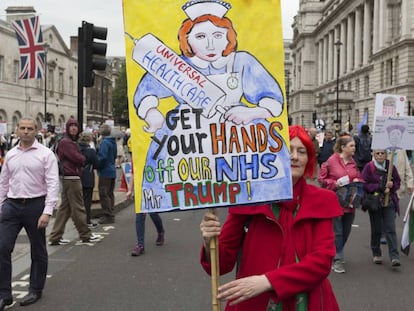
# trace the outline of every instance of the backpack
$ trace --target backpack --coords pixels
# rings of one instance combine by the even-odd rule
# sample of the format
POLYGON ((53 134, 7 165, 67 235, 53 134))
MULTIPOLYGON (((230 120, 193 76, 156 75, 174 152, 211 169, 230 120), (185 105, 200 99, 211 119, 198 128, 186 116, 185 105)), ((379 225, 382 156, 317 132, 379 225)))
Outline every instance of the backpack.
POLYGON ((57 160, 59 173, 59 176, 63 177, 64 175, 64 171, 63 160, 60 160, 58 154, 58 145, 60 141, 61 141, 63 137, 57 139, 54 143, 50 148, 54 153, 57 160))
POLYGON ((371 147, 372 139, 370 136, 364 135, 360 135, 362 136, 355 136, 354 139, 356 143, 356 148, 355 157, 358 163, 359 162, 366 163, 372 160, 371 147))

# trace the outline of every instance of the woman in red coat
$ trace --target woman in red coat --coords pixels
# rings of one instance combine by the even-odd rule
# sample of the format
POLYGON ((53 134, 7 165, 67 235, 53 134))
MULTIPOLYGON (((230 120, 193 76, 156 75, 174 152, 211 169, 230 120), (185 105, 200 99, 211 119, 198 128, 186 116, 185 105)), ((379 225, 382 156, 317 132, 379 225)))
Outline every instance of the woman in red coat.
POLYGON ((291 157, 291 167, 293 186, 293 200, 285 202, 242 207, 229 208, 229 214, 222 228, 217 216, 209 212, 205 214, 200 225, 204 243, 201 254, 201 263, 206 272, 211 273, 209 246, 209 242, 212 237, 219 236, 219 259, 220 273, 224 274, 233 271, 240 250, 242 250, 240 264, 235 280, 219 287, 218 299, 228 301, 226 311, 276 310, 291 311, 301 310, 314 311, 319 310, 333 311, 340 310, 328 279, 335 251, 333 227, 333 218, 343 214, 337 198, 334 192, 325 190, 306 183, 305 178, 312 176, 315 165, 315 155, 312 141, 303 128, 299 126, 289 126, 291 157), (247 222, 249 224, 247 233, 243 230, 247 222))

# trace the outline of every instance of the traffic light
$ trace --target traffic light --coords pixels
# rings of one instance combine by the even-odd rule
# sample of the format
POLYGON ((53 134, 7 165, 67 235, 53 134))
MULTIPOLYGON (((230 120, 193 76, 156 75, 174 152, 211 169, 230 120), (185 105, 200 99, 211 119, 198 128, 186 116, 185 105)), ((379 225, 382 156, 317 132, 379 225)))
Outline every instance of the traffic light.
POLYGON ((107 48, 107 44, 103 42, 95 42, 94 39, 106 40, 107 36, 107 28, 94 26, 93 24, 83 21, 82 24, 82 28, 79 28, 79 44, 78 48, 79 54, 78 56, 79 60, 79 70, 82 70, 82 83, 84 87, 92 87, 94 84, 94 70, 105 70, 107 62, 105 58, 107 48))

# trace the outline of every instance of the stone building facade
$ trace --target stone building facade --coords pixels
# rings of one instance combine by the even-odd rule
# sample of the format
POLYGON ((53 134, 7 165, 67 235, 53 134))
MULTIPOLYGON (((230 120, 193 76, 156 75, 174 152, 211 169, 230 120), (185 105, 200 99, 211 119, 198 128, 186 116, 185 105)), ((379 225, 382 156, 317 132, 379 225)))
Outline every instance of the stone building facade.
MULTIPOLYGON (((368 113, 368 125, 372 124, 374 113, 375 93, 406 95, 409 101, 414 95, 414 1, 410 0, 300 0, 299 10, 294 20, 293 29, 294 36, 291 46, 293 62, 291 76, 292 84, 290 94, 289 113, 294 123, 310 127, 315 117, 324 121, 327 128, 334 129, 336 120, 340 121, 341 130, 345 131, 349 130, 348 124, 356 125, 362 118, 364 114, 368 113)), ((410 100, 406 108, 406 114, 413 115, 410 100)))
POLYGON ((93 128, 100 124, 104 123, 108 119, 113 119, 112 91, 116 86, 116 82, 122 65, 125 61, 125 57, 107 57, 107 67, 105 71, 99 71, 95 73, 95 80, 94 87, 86 88, 84 90, 84 109, 86 109, 86 123, 89 127, 93 128))
POLYGON ((29 115, 35 117, 40 127, 45 124, 45 110, 50 116, 50 123, 61 129, 70 115, 76 114, 77 100, 77 57, 67 47, 56 28, 50 25, 42 26, 43 39, 48 45, 46 56, 47 60, 46 75, 47 79, 33 79, 19 80, 20 64, 20 54, 15 32, 10 23, 14 19, 20 19, 29 17, 36 13, 32 7, 9 7, 6 11, 8 15, 6 21, 0 19, 0 39, 2 43, 0 47, 0 119, 7 122, 8 133, 14 130, 19 119, 23 116, 29 115))
MULTIPOLYGON (((66 121, 72 116, 77 116, 78 98, 78 80, 77 37, 72 37, 70 47, 66 45, 55 26, 51 25, 41 25, 44 41, 48 46, 46 56, 47 63, 45 76, 41 79, 18 80, 20 69, 20 54, 15 32, 10 23, 14 19, 20 19, 32 16, 37 13, 33 7, 9 7, 6 11, 7 16, 6 20, 0 20, 0 70, 0 122, 7 124, 7 134, 11 133, 15 128, 19 119, 24 116, 29 115, 35 118, 40 128, 46 128, 47 124, 54 125, 57 131, 63 131, 66 121), (50 119, 46 120, 45 111, 50 119)), ((84 89, 84 117, 83 124, 90 127, 94 127, 108 119, 112 119, 112 90, 115 86, 116 80, 123 58, 111 57, 108 61, 107 71, 97 72, 94 87, 84 89)))

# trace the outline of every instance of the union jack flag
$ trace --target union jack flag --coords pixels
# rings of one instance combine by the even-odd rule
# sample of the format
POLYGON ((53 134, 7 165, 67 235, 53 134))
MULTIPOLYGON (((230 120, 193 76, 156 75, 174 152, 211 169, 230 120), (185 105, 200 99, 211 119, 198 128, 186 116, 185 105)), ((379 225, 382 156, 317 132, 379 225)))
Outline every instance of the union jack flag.
POLYGON ((11 26, 15 29, 20 51, 20 57, 21 67, 19 79, 39 79, 43 77, 44 69, 44 61, 45 57, 43 45, 43 38, 38 16, 34 16, 27 19, 13 21, 11 26))

